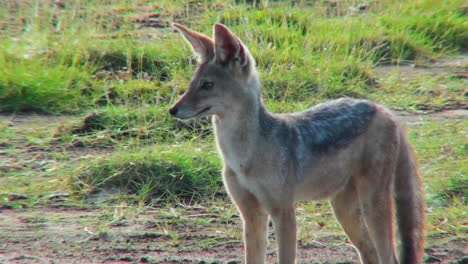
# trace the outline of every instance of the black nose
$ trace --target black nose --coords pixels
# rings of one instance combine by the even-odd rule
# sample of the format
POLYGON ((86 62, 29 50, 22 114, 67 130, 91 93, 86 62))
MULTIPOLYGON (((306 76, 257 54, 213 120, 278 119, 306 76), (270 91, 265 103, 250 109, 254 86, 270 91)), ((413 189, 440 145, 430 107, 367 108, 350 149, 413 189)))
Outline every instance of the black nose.
POLYGON ((173 116, 175 116, 177 114, 178 108, 176 107, 171 107, 173 108, 169 109, 169 113, 173 116))

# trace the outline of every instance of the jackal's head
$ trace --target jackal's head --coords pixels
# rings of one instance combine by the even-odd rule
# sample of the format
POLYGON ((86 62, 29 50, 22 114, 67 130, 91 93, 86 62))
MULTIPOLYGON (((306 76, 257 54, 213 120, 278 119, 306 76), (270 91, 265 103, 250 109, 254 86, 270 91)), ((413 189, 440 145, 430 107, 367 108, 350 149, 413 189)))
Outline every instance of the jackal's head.
POLYGON ((259 100, 259 87, 257 74, 255 70, 255 63, 248 50, 240 40, 235 36, 224 26, 220 24, 214 24, 214 40, 177 24, 172 25, 180 31, 200 59, 198 68, 194 74, 187 90, 179 100, 169 111, 172 116, 182 119, 187 119, 212 115, 224 116, 224 114, 243 106, 242 104, 255 100, 259 100))

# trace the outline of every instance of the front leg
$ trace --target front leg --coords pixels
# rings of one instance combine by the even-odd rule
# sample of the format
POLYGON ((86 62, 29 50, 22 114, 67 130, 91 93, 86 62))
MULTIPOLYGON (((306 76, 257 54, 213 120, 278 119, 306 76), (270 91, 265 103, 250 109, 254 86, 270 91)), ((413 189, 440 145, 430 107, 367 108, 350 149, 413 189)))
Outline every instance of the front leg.
POLYGON ((295 263, 296 253, 296 221, 295 210, 293 206, 285 208, 279 209, 274 210, 271 215, 274 225, 275 233, 277 241, 278 251, 278 256, 279 264, 291 264, 295 263))
POLYGON ((265 264, 267 241, 267 229, 268 215, 265 209, 261 205, 256 197, 250 192, 240 185, 234 172, 227 167, 224 171, 224 182, 227 189, 234 202, 240 211, 243 222, 244 237, 245 259, 245 264, 265 264))

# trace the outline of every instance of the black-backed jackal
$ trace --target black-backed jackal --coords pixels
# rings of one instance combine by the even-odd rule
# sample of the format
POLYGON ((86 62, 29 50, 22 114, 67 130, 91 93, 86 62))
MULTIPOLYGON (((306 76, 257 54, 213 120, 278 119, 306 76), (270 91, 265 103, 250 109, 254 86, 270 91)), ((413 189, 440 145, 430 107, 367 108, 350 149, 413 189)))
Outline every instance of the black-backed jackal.
POLYGON ((298 113, 286 114, 273 114, 267 111, 262 103, 259 77, 256 70, 254 60, 246 46, 224 26, 219 24, 214 25, 214 40, 179 25, 174 24, 200 58, 200 64, 186 92, 170 110, 171 114, 180 119, 185 119, 212 116, 217 145, 224 164, 223 181, 230 195, 240 211, 244 223, 245 262, 249 264, 264 264, 267 244, 267 228, 268 216, 272 219, 277 240, 279 264, 295 264, 296 248, 296 233, 295 202, 307 200, 329 199, 337 219, 358 251, 362 263, 379 264, 403 263, 408 264, 421 263, 423 252, 423 227, 424 217, 421 184, 413 153, 403 130, 390 112, 380 106, 366 100, 343 99, 327 102, 298 113), (393 200, 395 204, 401 242, 400 259, 396 257, 393 236, 393 200))

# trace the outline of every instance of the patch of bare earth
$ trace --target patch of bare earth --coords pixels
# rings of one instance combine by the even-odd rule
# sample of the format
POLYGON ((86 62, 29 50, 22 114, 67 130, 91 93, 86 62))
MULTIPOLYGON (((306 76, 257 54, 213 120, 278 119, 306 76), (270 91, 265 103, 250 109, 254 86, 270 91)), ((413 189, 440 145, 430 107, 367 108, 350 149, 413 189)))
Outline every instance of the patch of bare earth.
MULTIPOLYGON (((157 263, 239 263, 243 254, 242 243, 225 232, 228 228, 233 228, 240 232, 240 221, 236 219, 235 223, 221 223, 216 216, 196 209, 186 211, 184 215, 174 219, 158 216, 155 210, 142 213, 134 218, 121 220, 110 225, 106 233, 99 233, 96 229, 96 221, 103 218, 102 212, 98 210, 88 210, 42 208, 28 211, 16 211, 6 210, 1 213, 0 220, 0 235, 2 242, 0 249, 0 260, 9 263, 48 263, 52 262, 61 263, 120 263, 131 262, 142 263, 146 262, 157 263), (192 216, 202 218, 206 221, 204 225, 194 220, 192 216)), ((351 246, 343 244, 339 245, 336 241, 317 241, 301 248, 300 253, 300 260, 313 259, 320 262, 332 260, 338 262, 356 260, 356 255, 351 246), (324 246, 331 242, 330 246, 324 246)), ((268 258, 272 263, 275 256, 275 251, 270 246, 268 258)))
POLYGON ((468 61, 468 54, 462 54, 457 56, 449 58, 440 59, 432 63, 424 64, 414 64, 392 65, 382 65, 375 68, 375 72, 379 75, 383 75, 384 76, 389 74, 396 70, 400 73, 402 77, 415 77, 421 74, 428 74, 432 75, 445 74, 450 74, 458 78, 465 79, 465 81, 468 77, 467 69, 468 61))
MULTIPOLYGON (((0 263, 241 263, 243 251, 240 239, 233 237, 232 232, 240 232, 241 227, 239 218, 231 223, 222 223, 217 216, 196 208, 188 209, 182 215, 175 218, 169 218, 158 215, 158 208, 152 209, 132 217, 128 217, 110 223, 104 232, 99 230, 99 222, 106 218, 99 209, 47 208, 36 208, 29 210, 3 210, 0 214, 0 263), (195 220, 204 218, 203 223, 195 220)), ((357 255, 354 249, 344 238, 344 234, 322 234, 318 239, 299 244, 298 253, 298 263, 358 263, 357 255)), ((466 250, 466 242, 459 240, 448 240, 448 241, 426 249, 426 263, 464 263, 462 259, 466 250)), ((276 256, 274 238, 270 227, 270 245, 268 251, 268 263, 275 263, 276 256)))
POLYGON ((447 110, 443 110, 438 112, 434 112, 425 114, 418 114, 410 113, 402 111, 393 111, 396 113, 400 120, 410 125, 415 125, 430 121, 443 121, 457 119, 464 119, 468 118, 468 103, 463 109, 447 110))

